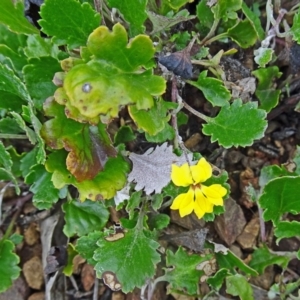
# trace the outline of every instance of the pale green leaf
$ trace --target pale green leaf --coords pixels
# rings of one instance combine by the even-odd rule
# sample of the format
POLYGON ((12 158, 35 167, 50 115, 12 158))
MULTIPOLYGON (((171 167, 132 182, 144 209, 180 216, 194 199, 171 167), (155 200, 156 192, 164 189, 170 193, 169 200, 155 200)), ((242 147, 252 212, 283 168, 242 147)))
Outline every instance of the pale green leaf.
POLYGON ((239 296, 241 300, 254 300, 253 293, 251 286, 244 276, 239 274, 237 274, 226 277, 226 292, 234 296, 239 296))
POLYGON ((243 1, 241 0, 219 0, 216 5, 212 8, 212 10, 214 13, 216 19, 221 19, 221 18, 225 21, 227 21, 229 19, 236 19, 237 17, 237 15, 236 11, 240 10, 242 6, 243 1))
POLYGON ((254 61, 260 66, 258 67, 264 68, 272 59, 274 52, 274 50, 270 48, 261 47, 255 50, 254 51, 254 56, 255 54, 254 61))
POLYGON ((252 144, 254 140, 262 137, 267 126, 267 123, 265 119, 266 115, 265 111, 257 108, 257 102, 249 102, 243 105, 241 99, 237 99, 230 105, 228 104, 222 107, 218 115, 213 119, 208 119, 208 124, 203 124, 203 133, 207 135, 211 135, 212 142, 218 141, 218 143, 226 148, 234 146, 248 146, 252 144))

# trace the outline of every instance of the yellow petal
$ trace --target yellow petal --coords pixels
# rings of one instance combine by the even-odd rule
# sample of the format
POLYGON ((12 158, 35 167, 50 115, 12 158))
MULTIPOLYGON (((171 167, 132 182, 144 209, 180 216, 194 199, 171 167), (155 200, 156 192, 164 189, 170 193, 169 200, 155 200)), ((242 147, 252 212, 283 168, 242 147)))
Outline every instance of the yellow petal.
POLYGON ((222 197, 223 197, 226 195, 227 191, 222 185, 218 184, 214 184, 208 187, 203 185, 201 185, 201 189, 203 193, 212 204, 220 206, 221 205, 223 205, 223 201, 222 197))
POLYGON ((181 166, 180 167, 174 164, 172 165, 171 178, 173 182, 176 186, 183 186, 185 187, 190 185, 194 183, 191 173, 190 167, 187 162, 181 166))
POLYGON ((191 167, 192 178, 193 178, 195 183, 200 183, 205 181, 211 177, 212 175, 212 169, 211 165, 207 162, 205 158, 202 157, 197 164, 197 165, 191 167))
POLYGON ((189 190, 187 193, 181 194, 180 195, 176 197, 173 203, 170 208, 173 209, 179 209, 179 213, 181 217, 183 217, 189 214, 191 214, 194 208, 194 193, 193 189, 189 189, 189 190))
POLYGON ((213 204, 210 202, 208 200, 203 194, 200 189, 196 189, 195 192, 195 201, 194 210, 198 218, 201 218, 205 213, 209 213, 213 212, 213 204))

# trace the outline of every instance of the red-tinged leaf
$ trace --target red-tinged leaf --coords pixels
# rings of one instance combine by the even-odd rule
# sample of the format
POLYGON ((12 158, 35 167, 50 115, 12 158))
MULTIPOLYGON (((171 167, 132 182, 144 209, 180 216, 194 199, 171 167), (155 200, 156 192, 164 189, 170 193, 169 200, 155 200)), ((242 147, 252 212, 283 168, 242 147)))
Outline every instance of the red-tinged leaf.
POLYGON ((66 160, 67 168, 76 178, 79 182, 92 179, 102 170, 108 158, 112 156, 116 156, 116 151, 110 143, 110 141, 103 124, 99 123, 99 126, 90 126, 86 124, 79 123, 67 118, 64 112, 64 108, 58 104, 52 99, 48 99, 44 106, 45 111, 47 116, 55 116, 55 118, 48 121, 43 125, 41 132, 42 135, 49 146, 55 149, 65 148, 69 152, 70 152, 66 160))

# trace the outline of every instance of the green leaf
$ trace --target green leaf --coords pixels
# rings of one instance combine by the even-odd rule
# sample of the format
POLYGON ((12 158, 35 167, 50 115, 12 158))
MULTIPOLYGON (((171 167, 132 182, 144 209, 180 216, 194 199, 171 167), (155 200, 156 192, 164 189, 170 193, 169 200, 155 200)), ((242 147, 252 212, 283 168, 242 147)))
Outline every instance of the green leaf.
POLYGON ((264 166, 261 170, 259 178, 259 185, 261 189, 263 189, 265 185, 271 181, 273 179, 285 176, 287 176, 292 175, 284 168, 282 168, 276 165, 272 165, 268 166, 264 166))
POLYGON ((271 66, 273 67, 264 68, 253 71, 252 74, 258 79, 259 83, 256 90, 255 94, 260 101, 260 108, 264 109, 268 112, 274 107, 278 104, 279 98, 281 91, 274 88, 274 84, 273 82, 275 78, 280 78, 282 74, 277 66, 271 66))
POLYGON ((157 34, 159 32, 168 30, 170 28, 175 25, 195 18, 195 16, 189 16, 189 12, 187 10, 183 10, 173 16, 165 16, 158 14, 153 13, 152 11, 148 11, 147 13, 149 18, 153 25, 153 29, 152 30, 151 35, 157 34))
POLYGON ((48 171, 53 173, 52 180, 55 187, 59 189, 69 184, 74 185, 78 190, 79 194, 79 198, 82 202, 86 199, 95 200, 109 199, 115 196, 116 192, 124 187, 127 178, 126 175, 129 170, 129 164, 120 156, 113 158, 109 158, 105 165, 103 170, 92 180, 85 180, 79 183, 69 172, 66 168, 65 159, 66 161, 67 153, 63 150, 54 152, 50 155, 46 163, 46 167, 48 171))
POLYGON ((20 163, 20 170, 24 178, 31 172, 31 168, 37 164, 37 157, 36 159, 38 149, 36 147, 31 150, 32 151, 27 152, 21 160, 20 163))
POLYGON ((229 103, 222 107, 216 118, 208 120, 207 124, 203 124, 203 133, 207 135, 211 135, 211 141, 213 142, 218 141, 218 143, 226 148, 229 148, 233 146, 247 146, 252 145, 253 141, 262 137, 267 126, 267 123, 265 119, 266 115, 266 111, 257 108, 257 102, 249 102, 243 105, 241 99, 236 99, 230 107, 229 103))
POLYGON ((254 51, 254 56, 255 54, 254 60, 261 68, 265 68, 265 67, 272 59, 274 52, 274 50, 270 48, 261 47, 255 50, 254 51))
POLYGON ((298 45, 300 42, 300 12, 298 11, 294 16, 292 24, 293 24, 290 30, 290 32, 293 36, 293 40, 297 41, 298 45))
POLYGON ((247 265, 238 257, 232 252, 228 249, 223 246, 226 250, 226 252, 224 249, 218 250, 217 249, 217 245, 214 246, 216 252, 217 250, 216 256, 217 261, 220 269, 224 268, 225 269, 232 273, 236 273, 235 268, 237 267, 246 274, 253 276, 257 276, 258 272, 254 269, 247 265))
POLYGON ((75 249, 74 245, 70 243, 69 243, 67 247, 67 263, 63 269, 63 273, 67 276, 71 276, 73 274, 74 268, 73 260, 74 258, 78 253, 75 249))
POLYGON ((15 119, 9 118, 10 117, 5 117, 0 120, 0 132, 2 133, 11 134, 15 134, 22 133, 23 131, 18 124, 15 119))
POLYGON ((3 144, 1 140, 0 142, 0 180, 4 180, 8 181, 11 180, 14 184, 16 192, 19 196, 20 192, 20 189, 18 185, 18 182, 14 175, 12 171, 13 163, 10 153, 6 150, 4 145, 3 144))
POLYGON ((23 67, 27 62, 27 60, 25 56, 19 53, 15 52, 6 45, 1 45, 0 43, 0 63, 6 65, 20 75, 23 67))
POLYGON ((172 103, 161 100, 154 102, 154 106, 148 110, 138 110, 137 106, 131 105, 128 109, 130 115, 140 129, 142 129, 151 136, 155 136, 164 129, 166 125, 170 118, 168 110, 172 108, 172 103))
POLYGON ((59 149, 64 148, 70 152, 66 160, 67 168, 76 178, 79 182, 92 179, 102 170, 109 156, 116 156, 116 152, 111 144, 104 124, 100 123, 96 126, 89 126, 89 124, 80 123, 66 117, 63 106, 56 103, 53 99, 49 99, 44 106, 45 114, 48 116, 54 116, 55 118, 44 123, 41 130, 41 134, 48 145, 54 149, 59 149))
POLYGON ((23 68, 24 77, 27 88, 30 94, 34 104, 37 109, 41 110, 43 104, 46 99, 54 94, 56 87, 52 82, 53 78, 53 74, 61 70, 60 65, 56 58, 50 57, 42 57, 38 59, 35 58, 30 60, 28 65, 23 68))
POLYGON ((0 89, 1 91, 5 91, 17 96, 27 101, 30 101, 30 97, 26 88, 26 87, 18 77, 14 75, 14 73, 11 69, 4 65, 0 65, 0 89))
POLYGON ((245 2, 243 0, 242 6, 242 10, 247 19, 249 20, 252 26, 256 33, 259 40, 263 40, 265 35, 265 32, 263 28, 262 27, 261 22, 258 16, 253 11, 249 9, 245 2))
POLYGON ((127 232, 123 238, 110 242, 104 239, 101 239, 97 242, 98 248, 95 252, 94 259, 98 262, 95 267, 98 276, 100 276, 107 271, 113 272, 120 283, 121 283, 123 292, 127 293, 131 291, 136 287, 142 287, 148 278, 152 278, 155 274, 155 266, 160 260, 160 256, 156 251, 159 246, 159 244, 155 241, 146 237, 142 231, 135 229, 127 232))
POLYGON ((216 290, 218 291, 222 287, 224 279, 228 276, 230 275, 228 269, 221 269, 217 271, 217 273, 213 276, 212 276, 207 279, 207 283, 211 286, 216 290))
POLYGON ((93 10, 91 6, 87 3, 80 4, 77 0, 66 0, 62 1, 58 0, 45 0, 44 4, 41 7, 40 16, 41 14, 42 19, 38 21, 39 25, 43 28, 40 29, 49 36, 53 36, 53 42, 59 45, 63 45, 67 44, 70 49, 85 45, 89 34, 100 25, 100 15, 93 10))
POLYGON ((173 127, 167 123, 166 122, 164 129, 153 136, 149 134, 146 132, 145 136, 147 141, 149 142, 156 143, 163 143, 167 141, 167 140, 172 141, 175 137, 175 131, 173 127))
POLYGON ((234 296, 239 296, 241 300, 254 300, 253 293, 251 286, 248 282, 245 277, 239 274, 235 274, 235 275, 228 276, 226 279, 226 292, 234 296))
POLYGON ((2 239, 1 241, 0 239, 0 293, 4 292, 7 289, 12 285, 12 281, 18 278, 20 274, 20 269, 18 265, 20 261, 19 257, 13 252, 15 247, 12 241, 6 239, 2 239))
POLYGON ((282 221, 278 223, 275 229, 275 236, 277 237, 276 244, 280 243, 279 242, 282 238, 299 237, 300 235, 300 222, 294 221, 289 222, 287 221, 282 221))
POLYGON ((121 0, 123 1, 115 0, 108 0, 107 2, 110 7, 113 8, 117 8, 121 13, 125 19, 130 25, 130 36, 134 36, 145 31, 145 27, 143 25, 145 21, 147 18, 146 10, 147 0, 134 1, 130 0, 121 0))
POLYGON ((37 165, 32 168, 32 172, 24 179, 27 184, 31 184, 30 191, 34 194, 33 199, 33 204, 39 209, 48 209, 52 207, 54 203, 56 203, 59 199, 59 190, 55 188, 51 180, 51 174, 46 171, 44 165, 37 165))
POLYGON ((237 15, 236 11, 240 10, 242 6, 243 1, 241 0, 219 0, 216 5, 212 8, 212 10, 214 13, 216 19, 221 19, 221 18, 225 21, 227 21, 229 17, 229 19, 237 19, 237 15))
POLYGON ((296 151, 295 151, 293 156, 293 160, 296 164, 297 166, 295 172, 298 175, 300 175, 300 146, 297 146, 296 151))
POLYGON ((153 96, 158 96, 164 93, 165 89, 165 82, 162 77, 153 75, 151 70, 143 71, 142 67, 148 68, 153 66, 152 58, 155 51, 151 41, 148 36, 142 35, 137 36, 128 43, 127 33, 124 27, 117 23, 113 28, 112 33, 106 26, 101 26, 94 31, 89 37, 88 42, 88 49, 95 57, 86 64, 81 63, 72 68, 67 74, 64 81, 63 89, 55 99, 60 103, 66 105, 69 112, 69 117, 79 120, 81 116, 84 121, 88 121, 93 124, 100 114, 104 114, 106 119, 117 116, 121 105, 122 106, 135 103, 138 109, 148 109, 153 106, 153 96))
POLYGON ((273 224, 277 225, 279 221, 283 214, 287 213, 298 214, 300 211, 300 206, 299 197, 298 193, 300 184, 300 176, 284 176, 286 177, 277 178, 270 181, 265 187, 262 195, 259 200, 260 205, 264 210, 263 217, 265 221, 272 220, 273 224))
POLYGON ((50 56, 54 58, 58 58, 60 51, 57 45, 53 44, 50 39, 41 37, 40 35, 29 35, 26 42, 27 43, 25 48, 24 51, 27 57, 30 58, 37 58, 46 57, 50 56))
POLYGON ((135 139, 136 138, 131 127, 124 125, 126 126, 121 126, 117 132, 114 137, 114 144, 117 145, 124 143, 129 142, 135 139))
POLYGON ((249 266, 258 271, 259 274, 263 274, 265 269, 267 266, 276 264, 283 268, 286 268, 290 260, 291 259, 287 256, 283 256, 270 253, 269 249, 265 246, 261 248, 256 249, 252 255, 252 258, 249 264, 249 266))
POLYGON ((66 223, 64 227, 63 231, 68 238, 75 235, 82 236, 94 230, 100 230, 104 227, 107 222, 109 216, 109 212, 102 202, 96 202, 88 200, 82 203, 76 200, 71 200, 73 201, 69 201, 63 205, 63 210, 65 213, 65 219, 66 223))
POLYGON ((0 97, 1 99, 0 104, 0 108, 6 109, 10 111, 12 111, 16 113, 20 113, 22 110, 22 105, 26 105, 28 103, 18 96, 2 90, 2 92, 0 89, 0 97))
POLYGON ((248 19, 237 22, 237 24, 231 28, 227 30, 227 35, 233 40, 241 47, 244 48, 248 48, 253 45, 254 45, 257 39, 257 34, 250 21, 250 20, 249 21, 248 19))
POLYGON ((121 24, 117 23, 113 27, 111 32, 106 26, 100 26, 91 33, 88 39, 87 46, 90 51, 95 57, 115 66, 117 68, 125 72, 133 72, 137 70, 142 66, 147 66, 155 53, 155 49, 151 40, 147 35, 139 35, 135 37, 128 42, 128 38, 126 30, 121 24))
POLYGON ((103 232, 95 231, 96 232, 91 232, 86 236, 80 237, 77 241, 76 246, 75 248, 82 257, 87 260, 88 263, 94 266, 96 265, 97 261, 93 258, 94 254, 94 253, 98 248, 97 241, 102 238, 104 236, 103 232))
POLYGON ((222 81, 215 78, 209 77, 207 77, 207 71, 202 71, 199 76, 197 82, 191 81, 186 81, 190 84, 196 87, 202 91, 206 99, 214 106, 223 106, 227 104, 231 97, 231 93, 230 92, 224 85, 222 81))
POLYGON ((31 34, 36 34, 38 33, 38 29, 33 26, 26 18, 24 14, 24 2, 20 0, 14 1, 14 2, 10 0, 1 0, 0 20, 0 24, 1 23, 7 26, 10 30, 18 33, 31 34))
POLYGON ((190 255, 180 247, 175 254, 171 251, 167 249, 167 254, 166 263, 167 267, 173 267, 171 270, 165 269, 166 274, 164 276, 165 280, 169 282, 172 289, 186 291, 190 294, 197 294, 199 281, 201 275, 205 275, 203 270, 198 270, 197 267, 199 264, 208 260, 212 257, 212 253, 204 256, 194 255, 195 254, 190 255))
POLYGON ((205 0, 201 0, 198 4, 196 8, 196 10, 197 16, 202 27, 211 28, 214 22, 214 16, 212 12, 210 7, 207 5, 207 1, 205 0))
POLYGON ((170 221, 170 217, 168 215, 159 213, 160 214, 154 215, 156 216, 151 216, 149 219, 149 225, 152 230, 156 229, 157 230, 161 230, 165 228, 169 225, 170 221))

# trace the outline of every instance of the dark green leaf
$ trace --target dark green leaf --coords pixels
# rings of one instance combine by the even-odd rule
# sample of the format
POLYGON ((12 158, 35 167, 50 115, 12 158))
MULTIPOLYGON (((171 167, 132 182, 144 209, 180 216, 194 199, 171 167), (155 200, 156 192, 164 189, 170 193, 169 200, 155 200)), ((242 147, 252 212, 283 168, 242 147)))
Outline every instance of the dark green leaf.
POLYGON ((39 22, 43 32, 49 36, 53 36, 53 41, 58 45, 63 45, 67 44, 69 48, 73 49, 77 47, 86 45, 87 39, 91 32, 100 25, 100 15, 93 10, 91 6, 87 3, 80 4, 77 0, 66 0, 62 1, 58 0, 45 0, 45 1, 41 8, 40 14, 42 18, 39 22))
POLYGON ((107 222, 109 216, 109 212, 102 202, 98 202, 87 200, 84 202, 80 202, 76 200, 71 200, 73 201, 69 201, 63 205, 63 210, 65 213, 65 219, 66 223, 64 227, 63 231, 68 238, 74 235, 82 236, 94 230, 100 230, 104 227, 107 222))

